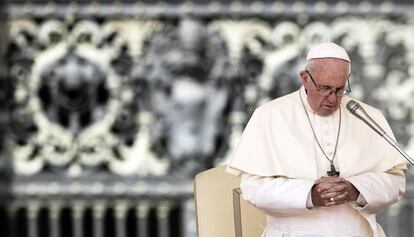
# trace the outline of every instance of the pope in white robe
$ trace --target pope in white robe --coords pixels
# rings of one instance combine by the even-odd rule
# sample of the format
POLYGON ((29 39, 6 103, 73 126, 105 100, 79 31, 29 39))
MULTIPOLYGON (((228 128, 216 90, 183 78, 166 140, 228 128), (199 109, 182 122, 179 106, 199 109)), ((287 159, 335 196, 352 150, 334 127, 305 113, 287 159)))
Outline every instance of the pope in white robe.
MULTIPOLYGON (((406 166, 399 153, 368 126, 347 111, 346 104, 351 98, 346 95, 349 91, 347 82, 350 74, 350 60, 345 50, 333 43, 328 42, 316 46, 309 51, 305 68, 300 74, 303 85, 299 90, 269 102, 257 108, 250 119, 244 131, 239 145, 227 168, 227 172, 241 176, 240 188, 245 199, 267 214, 267 225, 262 236, 269 237, 287 236, 292 237, 374 237, 385 236, 381 226, 376 223, 376 214, 399 200, 405 191, 405 176, 406 166), (327 171, 331 171, 332 176, 328 176, 327 171)), ((381 112, 366 104, 359 102, 367 112, 390 136, 394 138, 390 127, 381 112)))

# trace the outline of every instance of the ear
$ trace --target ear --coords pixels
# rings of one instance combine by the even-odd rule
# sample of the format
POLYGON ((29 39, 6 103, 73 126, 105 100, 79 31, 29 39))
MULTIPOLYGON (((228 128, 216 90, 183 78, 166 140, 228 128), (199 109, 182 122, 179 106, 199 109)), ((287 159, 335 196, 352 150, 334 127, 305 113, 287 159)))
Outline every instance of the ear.
POLYGON ((304 71, 300 71, 299 75, 301 79, 302 83, 306 89, 307 86, 308 78, 308 73, 307 75, 306 71, 302 70, 304 71))

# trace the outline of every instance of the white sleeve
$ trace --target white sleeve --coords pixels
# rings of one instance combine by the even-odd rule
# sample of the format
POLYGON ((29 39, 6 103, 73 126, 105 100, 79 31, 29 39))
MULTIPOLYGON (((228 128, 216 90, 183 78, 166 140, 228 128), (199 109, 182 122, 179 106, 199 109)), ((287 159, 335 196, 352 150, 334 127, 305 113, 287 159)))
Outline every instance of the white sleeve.
POLYGON ((300 179, 291 179, 282 177, 272 178, 256 176, 243 173, 241 176, 241 182, 240 186, 243 198, 258 208, 264 210, 267 214, 274 215, 295 215, 314 210, 315 209, 308 209, 309 205, 309 198, 312 186, 315 184, 311 181, 300 179))
POLYGON ((362 211, 367 205, 367 202, 363 195, 360 193, 358 196, 356 201, 351 201, 350 204, 351 202, 351 207, 358 211, 362 211))
MULTIPOLYGON (((355 208, 361 210, 359 211, 364 211, 370 214, 374 214, 379 212, 391 205, 399 200, 405 191, 405 176, 403 171, 398 169, 393 169, 387 172, 381 173, 370 172, 355 176, 347 178, 347 180, 353 184, 357 188, 360 193, 361 198, 365 199, 365 203, 360 203, 361 204, 367 204, 360 208, 355 208)), ((359 199, 357 202, 359 203, 359 199)))

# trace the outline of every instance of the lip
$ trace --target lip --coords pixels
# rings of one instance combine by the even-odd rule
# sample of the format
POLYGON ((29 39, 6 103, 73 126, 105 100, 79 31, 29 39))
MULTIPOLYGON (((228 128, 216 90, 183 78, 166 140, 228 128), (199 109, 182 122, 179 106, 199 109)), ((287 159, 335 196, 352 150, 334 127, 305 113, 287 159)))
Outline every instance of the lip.
POLYGON ((334 109, 335 107, 335 105, 323 105, 323 107, 331 109, 334 109))

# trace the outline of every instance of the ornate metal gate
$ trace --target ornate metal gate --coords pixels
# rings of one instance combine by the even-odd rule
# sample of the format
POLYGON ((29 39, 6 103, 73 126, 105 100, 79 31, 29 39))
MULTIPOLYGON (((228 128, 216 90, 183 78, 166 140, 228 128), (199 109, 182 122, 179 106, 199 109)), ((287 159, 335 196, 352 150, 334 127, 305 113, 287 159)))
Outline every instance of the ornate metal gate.
MULTIPOLYGON (((195 236, 194 211, 192 200, 192 180, 196 173, 224 162, 228 159, 252 110, 261 103, 295 90, 299 84, 297 73, 303 66, 305 53, 310 46, 321 41, 332 40, 341 44, 350 52, 353 63, 351 82, 354 96, 375 105, 385 111, 397 136, 410 153, 414 154, 413 103, 414 5, 408 2, 280 1, 159 1, 31 1, 11 1, 2 6, 0 81, 0 127, 1 147, 0 168, 2 173, 0 222, 4 224, 8 236, 97 236, 138 236, 142 237, 195 236)), ((411 236, 412 190, 410 186, 404 201, 388 210, 381 218, 390 236, 411 236)))

